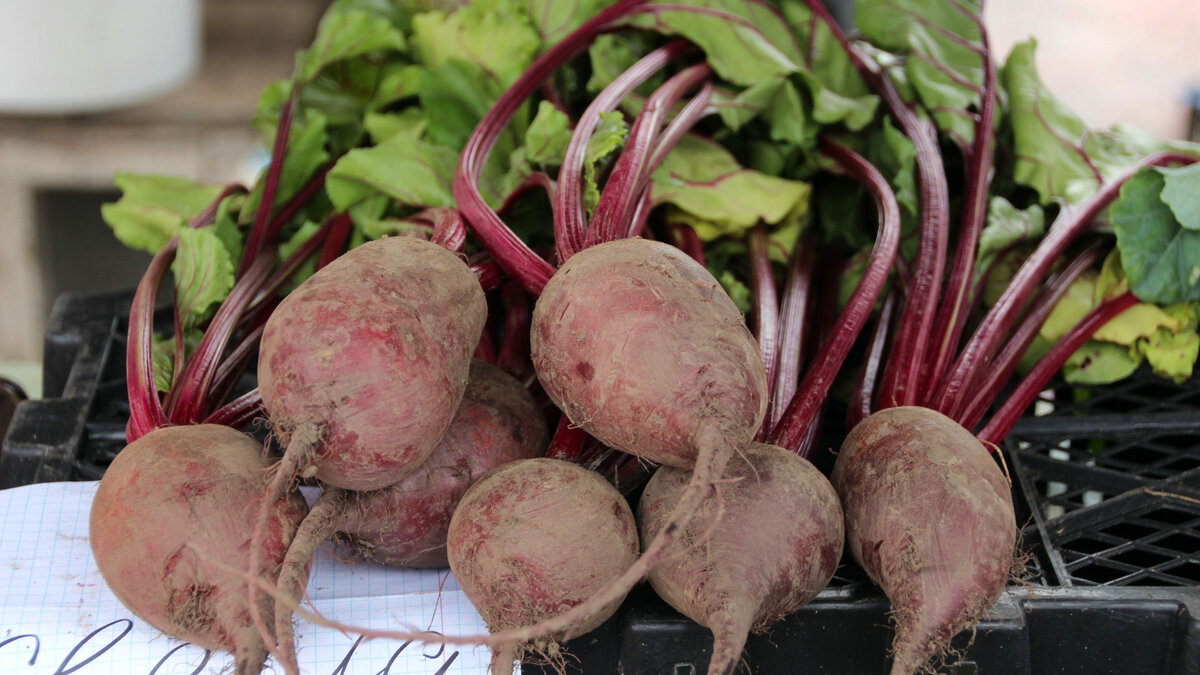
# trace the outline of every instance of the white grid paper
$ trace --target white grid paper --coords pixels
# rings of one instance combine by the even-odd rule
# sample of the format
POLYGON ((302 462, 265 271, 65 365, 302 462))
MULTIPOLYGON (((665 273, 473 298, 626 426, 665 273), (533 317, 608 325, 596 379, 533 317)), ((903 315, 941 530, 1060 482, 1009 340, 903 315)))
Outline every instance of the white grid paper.
MULTIPOLYGON (((222 653, 214 653, 202 669, 205 651, 167 636, 134 617, 113 595, 96 570, 88 540, 89 510, 98 482, 41 484, 0 490, 0 674, 28 675, 125 673, 134 674, 232 673, 232 657, 222 653)), ((374 564, 338 562, 325 545, 318 550, 308 587, 309 599, 326 618, 376 628, 418 625, 450 635, 478 634, 487 631, 482 620, 446 570, 399 570, 374 564)), ((297 642, 301 669, 305 675, 340 673, 374 675, 485 673, 490 656, 486 648, 467 646, 410 645, 396 655, 403 642, 387 640, 364 641, 354 648, 356 637, 302 622, 298 623, 297 642)), ((269 663, 268 672, 283 672, 269 663)))

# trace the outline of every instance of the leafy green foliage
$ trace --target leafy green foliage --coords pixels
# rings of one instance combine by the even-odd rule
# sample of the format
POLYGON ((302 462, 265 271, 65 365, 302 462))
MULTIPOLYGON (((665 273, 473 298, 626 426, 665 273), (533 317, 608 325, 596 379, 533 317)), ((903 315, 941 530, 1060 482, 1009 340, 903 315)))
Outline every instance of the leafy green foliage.
POLYGON ((1196 198, 1197 193, 1179 189, 1178 173, 1174 175, 1173 190, 1165 195, 1166 176, 1162 170, 1142 170, 1123 186, 1119 198, 1110 208, 1110 218, 1120 247, 1122 262, 1133 292, 1141 299, 1164 304, 1200 300, 1200 230, 1184 228, 1177 220, 1172 205, 1163 201, 1165 196, 1172 199, 1177 208, 1183 209, 1196 198))
POLYGON ((1142 356, 1126 347, 1116 344, 1092 340, 1085 343, 1082 347, 1069 357, 1063 368, 1064 381, 1077 384, 1109 384, 1123 379, 1134 373, 1142 360, 1142 356))
POLYGON ((208 318, 233 287, 235 261, 219 235, 212 227, 200 228, 183 228, 178 232, 179 242, 177 254, 171 268, 175 281, 175 305, 186 328, 196 326, 208 318))
POLYGON ((403 204, 414 206, 444 206, 454 204, 451 186, 457 155, 452 149, 420 140, 404 134, 398 134, 373 147, 355 150, 346 154, 329 173, 326 180, 326 189, 337 210, 344 210, 377 193, 382 193, 403 204))
POLYGON ((982 54, 980 20, 982 9, 980 0, 860 0, 855 5, 855 22, 864 35, 876 46, 902 55, 908 83, 939 128, 964 148, 974 141, 975 121, 970 111, 980 109, 984 78, 984 62, 982 54))
POLYGON ((605 7, 613 4, 613 0, 574 0, 570 2, 559 0, 524 0, 525 11, 532 19, 544 47, 552 46, 605 7))
POLYGON ((311 46, 300 54, 296 78, 303 83, 310 82, 325 68, 331 64, 346 59, 377 51, 402 51, 405 47, 404 36, 388 18, 358 8, 327 12, 319 24, 316 36, 311 46))
POLYGON ((1161 199, 1170 209, 1180 227, 1194 231, 1200 231, 1200 163, 1180 168, 1160 168, 1156 170, 1163 176, 1163 188, 1161 192, 1161 199))
POLYGON ((558 165, 571 139, 570 118, 548 101, 542 101, 534 118, 525 134, 525 156, 528 161, 539 164, 558 165))
POLYGON ((989 203, 986 224, 980 234, 976 266, 977 278, 986 272, 998 255, 1019 243, 1034 241, 1040 238, 1045 232, 1045 215, 1043 209, 1037 204, 1031 205, 1025 209, 1018 209, 1005 198, 997 196, 992 198, 989 203))
POLYGON ((1036 42, 1032 40, 1014 46, 999 76, 1009 98, 1009 119, 1016 158, 1013 176, 1016 182, 1036 190, 1043 204, 1059 199, 1073 204, 1091 195, 1101 183, 1114 179, 1149 153, 1167 150, 1196 154, 1198 147, 1187 143, 1159 141, 1132 129, 1120 127, 1101 131, 1088 128, 1084 122, 1048 91, 1037 72, 1035 60, 1036 42))
POLYGON ((202 184, 182 178, 119 172, 114 177, 115 186, 123 192, 118 202, 104 204, 101 208, 102 217, 122 243, 131 248, 155 253, 173 239, 189 220, 202 212, 221 192, 222 186, 202 184))
POLYGON ((697 217, 694 224, 701 239, 709 240, 728 235, 736 236, 760 222, 775 224, 796 211, 806 209, 811 192, 809 184, 772 176, 742 167, 728 151, 715 142, 692 135, 683 138, 654 173, 651 199, 655 205, 670 203, 697 217))
POLYGON ((584 195, 585 207, 588 213, 593 212, 599 201, 598 176, 603 162, 614 156, 624 145, 629 128, 620 112, 601 113, 600 122, 589 140, 585 150, 584 179, 584 195))
POLYGON ((748 86, 784 75, 797 72, 802 68, 803 58, 797 41, 785 23, 779 21, 778 15, 768 4, 741 0, 691 0, 689 6, 705 8, 706 12, 686 11, 668 8, 675 4, 669 0, 661 0, 649 4, 666 6, 650 14, 632 17, 630 23, 637 26, 684 37, 696 44, 705 52, 709 64, 722 79, 741 86, 748 86))

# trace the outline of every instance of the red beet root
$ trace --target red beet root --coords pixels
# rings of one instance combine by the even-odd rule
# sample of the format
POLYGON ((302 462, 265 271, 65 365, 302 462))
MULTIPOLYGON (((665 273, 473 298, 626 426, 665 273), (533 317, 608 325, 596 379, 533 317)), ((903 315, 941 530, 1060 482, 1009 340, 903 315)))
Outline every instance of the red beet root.
POLYGON ((998 599, 1009 577, 1014 558, 1016 526, 1010 487, 990 453, 974 436, 946 416, 922 407, 897 407, 876 412, 857 425, 845 440, 831 476, 845 511, 847 544, 852 554, 893 603, 896 632, 893 643, 893 675, 912 673, 924 668, 930 659, 943 655, 955 633, 975 624, 998 599))
MULTIPOLYGON (((233 652, 239 674, 259 673, 268 650, 252 622, 244 579, 227 571, 227 567, 248 568, 251 533, 257 508, 265 493, 267 474, 260 443, 231 428, 215 425, 165 427, 146 434, 121 451, 106 472, 91 508, 90 541, 98 568, 110 588, 126 607, 155 627, 172 636, 204 648, 233 652)), ((273 582, 290 541, 308 508, 296 489, 270 504, 256 574, 273 582)), ((271 617, 272 603, 264 596, 259 599, 259 613, 271 617)), ((307 565, 296 574, 307 579, 307 565)))
MULTIPOLYGON (((526 626, 592 600, 593 593, 623 573, 638 557, 637 527, 629 506, 617 490, 597 474, 565 461, 540 458, 510 462, 488 473, 465 493, 454 514, 448 534, 447 553, 456 580, 493 632, 526 626)), ((494 651, 492 672, 509 674, 518 651, 556 658, 558 653, 555 640, 536 639, 526 644, 501 646, 494 651)), ((605 605, 590 621, 574 625, 565 635, 554 636, 565 640, 586 633, 607 619, 618 608, 623 596, 605 605)))
MULTIPOLYGON (((452 425, 426 462, 393 486, 360 493, 335 489, 326 490, 305 519, 288 551, 277 586, 286 597, 298 599, 304 588, 308 569, 318 544, 334 536, 348 545, 357 557, 400 567, 447 567, 446 536, 456 504, 471 485, 489 470, 508 462, 537 456, 545 450, 547 431, 542 414, 529 392, 511 375, 478 359, 471 364, 469 383, 452 425)), ((282 653, 291 655, 295 650, 290 610, 276 602, 276 631, 282 653)))
MULTIPOLYGON (((649 581, 657 593, 675 609, 714 632, 715 640, 709 674, 733 673, 749 631, 764 629, 808 603, 829 583, 843 551, 843 516, 837 496, 828 480, 806 460, 777 446, 753 443, 728 464, 719 488, 720 499, 711 496, 689 522, 662 562, 649 573, 649 581)), ((662 466, 647 484, 637 511, 642 540, 650 540, 658 531, 689 482, 690 471, 662 466)))

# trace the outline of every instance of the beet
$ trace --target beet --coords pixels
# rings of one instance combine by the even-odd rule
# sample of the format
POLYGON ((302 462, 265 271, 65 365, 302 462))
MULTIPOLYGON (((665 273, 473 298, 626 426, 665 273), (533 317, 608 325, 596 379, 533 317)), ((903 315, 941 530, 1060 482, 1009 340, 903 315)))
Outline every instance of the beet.
POLYGON ((285 298, 268 319, 262 338, 258 374, 263 403, 279 441, 287 445, 298 431, 306 447, 299 447, 299 473, 314 476, 324 484, 352 490, 370 490, 393 484, 424 461, 447 430, 467 384, 469 364, 486 318, 486 305, 481 287, 465 263, 452 253, 428 241, 410 237, 395 237, 369 242, 351 250, 309 278, 285 298))
POLYGON ((1016 525, 1010 485, 983 444, 950 418, 926 408, 907 406, 878 411, 856 425, 844 441, 831 477, 845 509, 847 546, 855 559, 892 602, 896 631, 893 643, 893 674, 917 672, 932 658, 944 654, 954 634, 975 624, 1000 597, 1014 563, 1016 525))
MULTIPOLYGON (((466 492, 455 511, 448 533, 447 554, 456 580, 493 632, 527 626, 593 600, 593 594, 625 571, 638 556, 637 528, 630 507, 620 493, 598 474, 566 461, 537 458, 508 463, 489 472, 466 492)), ((553 661, 560 657, 554 639, 535 639, 527 643, 495 646, 491 672, 508 674, 518 653, 539 655, 553 661)), ((566 640, 588 632, 610 617, 623 599, 624 595, 608 602, 587 621, 576 624, 558 638, 566 640)))
MULTIPOLYGON (((267 474, 261 445, 241 432, 219 425, 172 426, 154 430, 125 447, 107 469, 95 497, 90 516, 90 542, 99 571, 114 593, 128 609, 151 625, 176 638, 208 649, 230 651, 236 656, 238 674, 259 673, 269 652, 253 623, 247 597, 245 579, 227 571, 228 566, 250 569, 251 530, 266 488, 267 474)), ((296 489, 269 503, 254 574, 273 583, 288 546, 308 507, 296 489)), ((258 613, 270 618, 274 608, 266 596, 258 599, 258 613)), ((307 565, 296 576, 307 579, 307 565)))
POLYGON ((745 325, 744 317, 713 276, 704 267, 673 246, 642 239, 624 239, 594 246, 572 256, 547 283, 534 308, 531 344, 535 370, 548 395, 575 424, 608 445, 656 463, 685 468, 694 467, 705 442, 731 449, 748 442, 761 424, 766 406, 766 376, 755 340, 745 325))
MULTIPOLYGON (((394 485, 368 492, 354 492, 331 488, 322 494, 302 524, 287 554, 277 587, 282 595, 297 599, 304 590, 307 569, 319 544, 333 536, 346 545, 353 557, 400 567, 448 567, 446 548, 447 530, 456 505, 468 488, 486 472, 505 463, 538 455, 545 451, 547 436, 546 422, 531 394, 513 376, 481 360, 471 363, 469 384, 449 430, 422 465, 394 485)), ((276 602, 276 626, 281 652, 290 656, 294 651, 291 612, 276 602)))
MULTIPOLYGON (((350 490, 373 490, 396 483, 426 460, 449 427, 466 387, 469 365, 486 320, 486 301, 478 280, 462 260, 437 244, 409 236, 370 241, 349 251, 306 279, 279 304, 266 323, 261 341, 258 375, 262 401, 276 435, 287 448, 267 489, 268 502, 299 476, 314 477, 326 486, 350 490)), ((294 656, 286 650, 278 654, 286 670, 296 671, 294 656)), ((253 615, 262 635, 269 632, 263 617, 253 615)), ((266 514, 262 512, 254 530, 256 542, 266 514)), ((246 592, 255 597, 259 590, 248 584, 246 592)), ((255 565, 257 555, 252 544, 250 566, 255 565)))
POLYGON ((350 499, 355 506, 343 515, 339 531, 360 557, 380 563, 404 567, 448 567, 445 549, 446 532, 456 505, 469 486, 489 470, 511 461, 535 457, 544 453, 547 440, 546 423, 533 397, 515 378, 498 368, 480 360, 471 363, 469 384, 449 430, 426 461, 397 484, 375 491, 353 495, 350 499))
MULTIPOLYGON (((764 418, 767 398, 766 377, 756 343, 737 307, 705 268, 674 246, 642 239, 624 239, 596 245, 574 254, 544 286, 532 314, 531 353, 537 375, 548 395, 573 424, 609 445, 649 461, 692 469, 692 478, 667 522, 634 563, 583 603, 575 593, 558 604, 568 612, 539 619, 534 625, 510 627, 488 644, 525 643, 549 636, 581 633, 580 626, 597 625, 662 557, 667 546, 696 511, 733 453, 750 441, 764 418)), ((592 559, 583 550, 576 552, 572 565, 588 568, 592 559)))
MULTIPOLYGON (((711 496, 684 528, 662 562, 651 571, 648 578, 655 591, 676 610, 714 632, 715 641, 708 673, 732 673, 738 664, 748 631, 762 630, 807 604, 829 583, 841 557, 843 541, 843 516, 837 496, 828 480, 806 460, 778 446, 752 443, 726 467, 717 495, 711 496)), ((637 514, 642 541, 649 541, 660 530, 691 479, 691 471, 662 466, 645 486, 637 514)))

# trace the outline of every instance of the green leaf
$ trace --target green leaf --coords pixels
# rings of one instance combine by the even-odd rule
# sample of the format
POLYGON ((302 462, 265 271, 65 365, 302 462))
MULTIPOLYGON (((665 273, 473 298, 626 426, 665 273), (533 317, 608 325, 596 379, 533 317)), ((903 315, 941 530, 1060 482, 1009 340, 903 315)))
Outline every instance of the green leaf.
POLYGON ((708 240, 727 234, 739 234, 759 222, 777 223, 798 211, 807 209, 812 187, 806 183, 779 178, 742 167, 728 150, 713 141, 689 134, 671 151, 652 176, 651 199, 654 205, 671 203, 716 226, 717 231, 697 230, 702 238, 708 240))
POLYGON ((326 191, 337 210, 345 210, 374 194, 384 194, 401 203, 410 206, 449 206, 454 204, 451 185, 459 154, 453 149, 424 142, 404 134, 399 134, 374 147, 354 150, 342 157, 330 171, 326 179, 326 191))
POLYGON ((1039 335, 1049 343, 1055 343, 1083 319, 1093 307, 1093 295, 1095 284, 1095 276, 1085 273, 1072 283, 1056 304, 1039 330, 1039 335))
POLYGON ((1012 248, 997 255, 989 265, 990 271, 985 281, 983 295, 984 304, 989 307, 994 305, 1007 289, 1025 261, 1032 253, 1036 247, 1033 243, 1018 243, 1012 248))
POLYGON ((541 101, 537 113, 526 132, 525 141, 526 159, 531 162, 549 166, 559 166, 572 136, 569 117, 548 101, 541 101))
POLYGON ((864 247, 855 253, 848 259, 843 272, 838 279, 838 308, 844 308, 857 288, 870 262, 870 256, 873 247, 864 247))
MULTIPOLYGON (((170 391, 174 377, 176 337, 163 337, 153 333, 152 337, 151 355, 153 362, 153 373, 156 390, 162 393, 170 391)), ((184 330, 184 358, 192 354, 202 341, 204 332, 197 328, 189 328, 184 330)))
POLYGON ((637 42, 626 37, 610 34, 605 34, 597 37, 588 48, 591 73, 586 84, 586 90, 593 94, 599 93, 622 73, 634 64, 643 54, 633 49, 637 42))
MULTIPOLYGON (((725 80, 744 86, 803 70, 803 56, 793 35, 777 13, 765 3, 750 3, 743 0, 694 0, 686 4, 711 10, 705 13, 664 8, 653 13, 634 16, 629 21, 636 26, 686 38, 702 49, 715 73, 725 80)), ((674 5, 673 0, 660 0, 649 4, 674 5)))
POLYGON ((989 202, 985 228, 980 232, 976 268, 976 275, 984 275, 996 256, 1015 244, 1040 239, 1045 231, 1045 215, 1041 206, 1035 204, 1025 209, 1018 209, 1003 197, 995 196, 989 202))
POLYGON ((291 81, 284 79, 280 79, 267 84, 260 92, 251 122, 258 135, 261 142, 269 149, 273 146, 280 114, 291 92, 291 81))
MULTIPOLYGON (((320 223, 313 221, 305 221, 288 240, 280 244, 278 251, 278 257, 280 261, 285 261, 301 246, 320 229, 320 223)), ((285 291, 289 292, 315 272, 315 258, 311 255, 288 280, 285 286, 285 291)))
POLYGON ((969 147, 974 138, 974 121, 971 111, 979 109, 984 77, 984 62, 980 55, 982 10, 980 0, 859 0, 855 5, 855 23, 875 46, 903 55, 907 79, 921 102, 939 127, 962 147, 969 147))
POLYGON ((428 225, 413 220, 398 218, 385 218, 365 221, 360 228, 361 232, 369 239, 377 239, 388 236, 417 236, 428 239, 429 231, 428 225))
POLYGON ((440 11, 433 11, 419 14, 413 18, 412 48, 418 62, 435 68, 451 60, 462 60, 479 66, 491 78, 502 92, 528 68, 541 46, 540 35, 527 14, 518 10, 516 4, 508 0, 477 0, 448 14, 440 11))
POLYGON ((419 93, 423 74, 427 69, 423 66, 401 62, 385 63, 377 72, 378 81, 369 106, 371 110, 380 110, 395 102, 414 97, 419 93))
POLYGON ((738 132, 751 121, 759 117, 775 98, 786 79, 781 77, 761 81, 743 89, 732 91, 725 88, 717 88, 714 92, 712 104, 725 125, 734 132, 738 132))
MULTIPOLYGON (((313 108, 305 108, 294 120, 289 132, 289 138, 274 202, 276 206, 285 203, 300 191, 329 160, 330 156, 326 149, 327 133, 326 119, 323 113, 313 108)), ((243 213, 253 213, 261 201, 269 168, 265 166, 244 207, 243 213)))
POLYGON ((184 178, 119 172, 114 175, 115 186, 122 191, 122 197, 116 202, 105 204, 100 208, 102 217, 123 244, 131 248, 155 253, 168 243, 190 219, 199 214, 214 201, 223 189, 220 185, 201 184, 184 178))
POLYGON ((153 365, 153 373, 156 390, 161 393, 165 393, 170 390, 174 374, 175 352, 175 341, 173 337, 162 337, 153 333, 151 353, 153 365))
POLYGON ((1164 185, 1161 195, 1162 201, 1168 205, 1181 227, 1189 230, 1200 231, 1200 163, 1180 168, 1161 168, 1155 169, 1164 177, 1164 185))
POLYGON ((864 81, 832 31, 824 22, 814 16, 808 6, 800 0, 783 0, 780 7, 785 20, 792 30, 797 43, 805 45, 808 53, 807 71, 802 73, 800 78, 807 88, 812 104, 812 118, 820 124, 843 124, 851 131, 860 131, 873 120, 880 101, 864 81))
POLYGON ((1105 342, 1089 341, 1067 359, 1062 372, 1065 382, 1076 384, 1108 384, 1124 379, 1133 373, 1142 361, 1141 355, 1123 346, 1105 342))
MULTIPOLYGON (((449 148, 460 149, 464 144, 503 89, 498 87, 483 68, 476 64, 458 59, 451 59, 421 71, 419 96, 421 106, 426 112, 427 123, 426 136, 429 141, 449 148)), ((501 143, 495 152, 503 154, 516 146, 511 136, 501 138, 501 143)))
POLYGON ((246 196, 241 194, 228 196, 220 203, 211 229, 219 239, 229 254, 230 259, 234 261, 240 261, 243 253, 245 242, 245 232, 238 227, 238 215, 246 201, 246 196))
POLYGON ((302 52, 298 74, 299 82, 306 83, 311 81, 326 67, 335 62, 373 52, 388 51, 402 51, 405 47, 404 35, 387 18, 359 9, 340 11, 332 7, 323 17, 318 25, 316 37, 309 48, 302 52))
POLYGON ((371 239, 378 238, 378 236, 372 236, 369 231, 371 223, 376 223, 382 220, 393 202, 389 196, 382 194, 374 194, 356 203, 347 210, 347 214, 355 225, 358 232, 371 239))
POLYGON ((879 102, 877 98, 871 97, 852 98, 840 95, 828 88, 818 88, 814 93, 814 99, 813 118, 819 123, 829 125, 843 123, 850 131, 858 131, 866 127, 874 118, 879 102))
POLYGON ((726 126, 735 132, 739 131, 752 120, 760 117, 765 120, 771 140, 808 147, 814 146, 819 127, 811 122, 812 115, 795 84, 785 77, 780 77, 764 80, 737 92, 719 89, 714 95, 713 104, 726 126))
POLYGON ((1161 327, 1173 332, 1180 330, 1182 323, 1155 305, 1147 303, 1138 303, 1124 311, 1099 328, 1093 335, 1093 339, 1129 346, 1134 344, 1138 339, 1152 337, 1161 327))
MULTIPOLYGON (((766 113, 766 117, 770 125, 770 139, 798 145, 810 146, 814 145, 818 128, 809 121, 809 114, 804 105, 799 92, 792 82, 783 80, 769 103, 766 113)), ((825 121, 817 118, 818 123, 825 121)), ((819 109, 815 112, 819 115, 821 111, 819 109)))
POLYGON ((919 201, 916 168, 916 148, 910 139, 895 127, 891 119, 887 118, 883 121, 882 129, 883 143, 879 145, 879 168, 887 173, 898 203, 910 219, 915 219, 919 211, 919 201))
POLYGON ((1085 147, 1090 131, 1078 117, 1050 93, 1041 80, 1036 68, 1035 59, 1036 42, 1032 40, 1014 46, 1001 72, 1001 80, 1010 100, 1010 118, 1017 161, 1013 171, 1016 182, 1037 189, 1043 203, 1068 196, 1073 182, 1082 181, 1093 191, 1098 183, 1085 147))
POLYGON ((753 306, 752 294, 749 288, 742 281, 737 278, 730 272, 726 270, 719 275, 718 280, 729 297, 743 314, 749 313, 753 306))
POLYGON ((1037 73, 1035 61, 1036 44, 1033 40, 1014 46, 999 76, 1009 100, 1009 120, 1016 159, 1012 177, 1017 183, 1036 189, 1043 204, 1058 199, 1074 204, 1093 194, 1100 182, 1114 180, 1146 155, 1160 151, 1173 151, 1197 156, 1200 150, 1196 144, 1155 139, 1131 127, 1115 127, 1105 130, 1093 130, 1048 91, 1037 73))
POLYGON ((416 106, 405 109, 398 113, 368 113, 364 119, 364 126, 374 144, 378 144, 395 135, 403 134, 416 138, 420 138, 426 129, 428 124, 424 111, 416 106))
POLYGON ((210 228, 183 228, 178 232, 179 242, 178 251, 171 268, 175 281, 175 304, 185 327, 195 327, 202 323, 228 295, 234 284, 234 261, 218 234, 210 228))
POLYGON ((1119 250, 1114 248, 1104 260, 1099 277, 1097 279, 1093 297, 1093 304, 1099 304, 1109 298, 1114 297, 1128 290, 1128 280, 1121 265, 1119 250))
POLYGON ((1142 170, 1123 185, 1119 197, 1108 210, 1121 254, 1122 263, 1134 294, 1143 301, 1165 304, 1185 301, 1200 300, 1200 231, 1181 228, 1172 210, 1160 197, 1165 187, 1165 176, 1157 170, 1142 170))
POLYGON ((533 20, 540 35, 543 46, 547 48, 555 44, 590 18, 609 5, 613 4, 613 0, 576 0, 572 2, 564 2, 560 0, 524 0, 526 11, 533 20))
POLYGON ((584 198, 586 211, 590 214, 599 202, 599 190, 597 179, 602 163, 623 147, 629 128, 620 112, 612 111, 600 114, 600 120, 585 149, 584 178, 584 198))
POLYGON ((1160 327, 1151 338, 1139 340, 1137 344, 1138 351, 1143 355, 1158 375, 1171 379, 1178 383, 1186 380, 1191 377, 1196 359, 1200 353, 1200 337, 1195 330, 1186 330, 1175 333, 1160 327))

